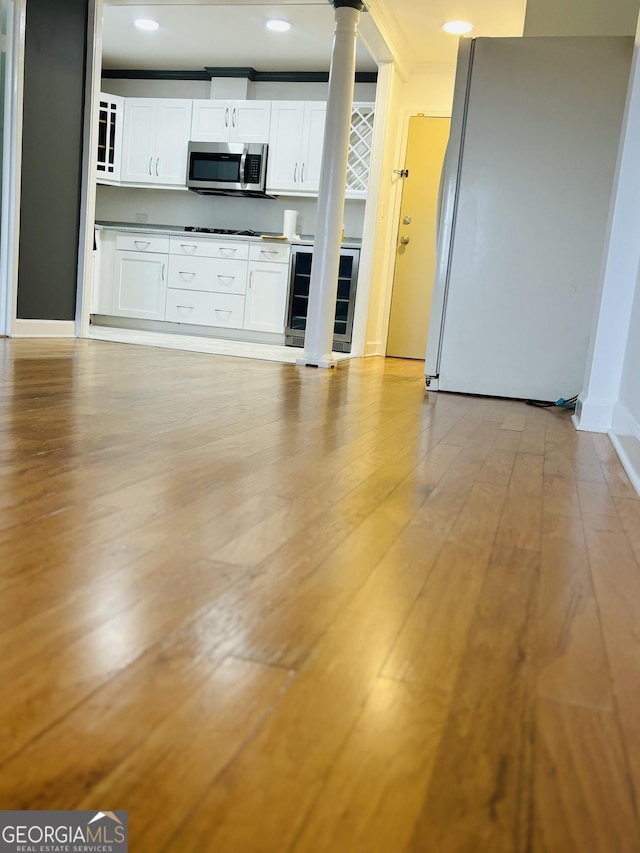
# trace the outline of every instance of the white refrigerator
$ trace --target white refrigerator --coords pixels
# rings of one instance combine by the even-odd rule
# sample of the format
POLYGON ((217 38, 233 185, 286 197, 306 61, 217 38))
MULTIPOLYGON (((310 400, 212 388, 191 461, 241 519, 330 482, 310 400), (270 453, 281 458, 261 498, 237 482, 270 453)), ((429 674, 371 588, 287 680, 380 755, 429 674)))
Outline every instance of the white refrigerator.
POLYGON ((462 40, 459 51, 450 136, 441 185, 437 262, 425 366, 426 389, 539 400, 567 399, 581 392, 596 300, 634 40, 624 37, 537 37, 462 40))

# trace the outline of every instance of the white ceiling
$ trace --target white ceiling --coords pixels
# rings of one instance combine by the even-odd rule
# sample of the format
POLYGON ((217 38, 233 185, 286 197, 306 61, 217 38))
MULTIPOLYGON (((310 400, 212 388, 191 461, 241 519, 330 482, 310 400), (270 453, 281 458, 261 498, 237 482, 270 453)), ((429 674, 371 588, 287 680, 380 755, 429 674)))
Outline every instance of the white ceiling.
MULTIPOLYGON (((141 4, 132 0, 105 0, 103 44, 103 63, 105 68, 176 70, 200 70, 205 66, 250 66, 259 71, 327 71, 329 66, 334 19, 328 0, 281 0, 275 3, 257 0, 235 3, 224 0, 157 0, 152 4, 141 4), (263 27, 268 17, 284 17, 292 23, 291 30, 286 34, 271 33, 263 27), (154 18, 161 27, 154 33, 138 31, 132 24, 137 17, 154 18)), ((377 0, 375 10, 405 52, 405 66, 426 63, 455 63, 457 37, 445 34, 441 28, 445 20, 462 19, 474 22, 474 36, 510 36, 522 34, 526 0, 377 0)), ((363 45, 358 44, 357 65, 359 71, 375 70, 376 66, 363 45)))

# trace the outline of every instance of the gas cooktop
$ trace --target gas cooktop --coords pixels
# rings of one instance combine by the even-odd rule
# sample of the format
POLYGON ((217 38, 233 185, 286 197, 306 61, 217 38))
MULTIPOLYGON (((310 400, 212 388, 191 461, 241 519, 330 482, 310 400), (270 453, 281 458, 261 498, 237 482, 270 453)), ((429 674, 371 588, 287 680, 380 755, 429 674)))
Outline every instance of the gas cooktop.
POLYGON ((232 229, 212 228, 206 227, 186 226, 184 230, 187 232, 206 233, 225 235, 248 236, 253 236, 251 237, 259 236, 257 232, 247 229, 232 229))

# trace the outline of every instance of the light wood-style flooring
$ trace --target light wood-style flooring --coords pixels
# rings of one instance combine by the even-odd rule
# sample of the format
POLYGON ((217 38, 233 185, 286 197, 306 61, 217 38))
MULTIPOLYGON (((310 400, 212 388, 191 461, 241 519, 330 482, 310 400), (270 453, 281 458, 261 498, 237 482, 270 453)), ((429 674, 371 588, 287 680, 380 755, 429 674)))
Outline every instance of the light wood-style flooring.
POLYGON ((0 808, 128 810, 133 853, 460 853, 640 851, 640 505, 606 436, 574 432, 568 412, 531 409, 519 402, 424 393, 421 362, 375 359, 350 361, 331 371, 94 341, 0 340, 0 808))

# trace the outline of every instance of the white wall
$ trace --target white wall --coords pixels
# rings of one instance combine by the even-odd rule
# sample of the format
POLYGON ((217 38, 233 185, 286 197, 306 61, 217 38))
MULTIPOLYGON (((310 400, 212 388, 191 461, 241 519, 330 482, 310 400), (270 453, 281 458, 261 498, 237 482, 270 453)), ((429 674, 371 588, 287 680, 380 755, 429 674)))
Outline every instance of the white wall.
POLYGON ((561 35, 633 35, 636 30, 640 0, 528 0, 526 10, 524 29, 524 36, 561 35))
POLYGON ((640 322, 640 144, 640 25, 636 35, 634 56, 614 188, 607 240, 601 278, 601 294, 595 319, 583 392, 580 396, 574 422, 579 429, 608 432, 636 488, 640 492, 640 322))
POLYGON ((129 97, 179 98, 196 99, 208 99, 210 95, 211 81, 154 80, 108 79, 103 78, 101 86, 105 93, 129 97))
MULTIPOLYGON (((103 79, 102 90, 106 93, 130 97, 186 98, 207 99, 211 97, 211 83, 208 81, 103 79)), ((256 100, 327 100, 328 85, 323 83, 249 82, 248 87, 248 98, 256 100)), ((374 102, 376 95, 376 84, 360 83, 355 84, 354 101, 374 102)), ((235 81, 230 77, 228 91, 224 91, 224 79, 217 78, 216 98, 236 98, 231 85, 235 81)))

